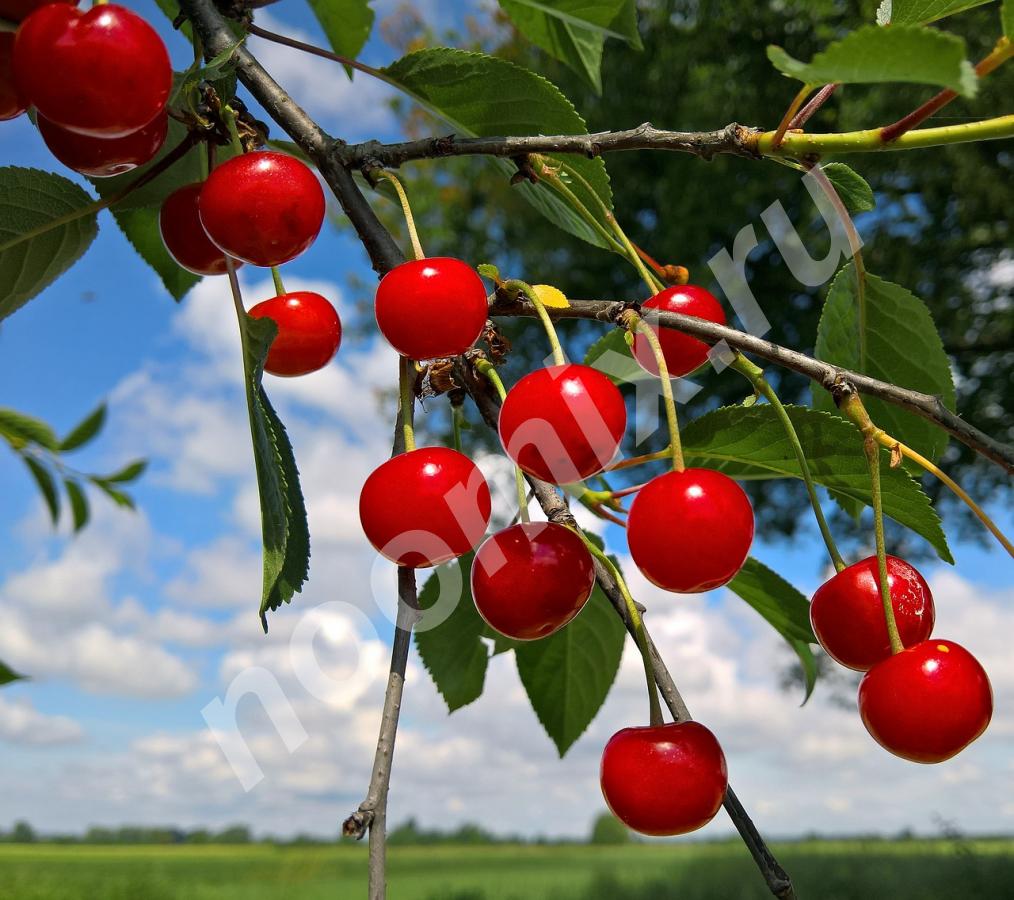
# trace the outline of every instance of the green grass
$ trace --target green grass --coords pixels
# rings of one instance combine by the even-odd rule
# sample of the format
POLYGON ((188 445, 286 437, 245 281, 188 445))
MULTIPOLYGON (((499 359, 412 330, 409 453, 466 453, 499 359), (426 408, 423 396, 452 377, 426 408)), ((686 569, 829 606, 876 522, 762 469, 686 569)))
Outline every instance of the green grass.
MULTIPOLYGON (((392 900, 754 900, 770 897, 741 844, 702 844, 684 843, 611 847, 567 846, 469 846, 393 847, 389 856, 389 895, 392 900)), ((4 900, 270 900, 352 900, 365 896, 365 847, 357 844, 334 847, 214 846, 114 846, 0 845, 0 897, 4 900)), ((815 842, 780 845, 778 855, 794 878, 800 897, 816 900, 957 900, 1014 896, 1014 841, 815 842)))

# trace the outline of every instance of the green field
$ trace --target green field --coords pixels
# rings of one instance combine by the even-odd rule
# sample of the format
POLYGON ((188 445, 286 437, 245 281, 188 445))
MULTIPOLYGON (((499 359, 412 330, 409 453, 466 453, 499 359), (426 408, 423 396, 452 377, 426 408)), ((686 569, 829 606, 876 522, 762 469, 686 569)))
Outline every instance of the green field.
MULTIPOLYGON (((397 847, 391 849, 389 891, 392 900, 681 900, 750 900, 769 896, 741 845, 719 844, 632 845, 623 847, 561 846, 467 846, 397 847)), ((7 900, 327 900, 365 897, 365 848, 359 845, 330 847, 222 846, 65 846, 41 845, 0 845, 0 898, 7 900)), ((776 851, 795 879, 800 897, 816 900, 936 900, 961 900, 1014 897, 1014 841, 807 842, 782 845, 776 851)))

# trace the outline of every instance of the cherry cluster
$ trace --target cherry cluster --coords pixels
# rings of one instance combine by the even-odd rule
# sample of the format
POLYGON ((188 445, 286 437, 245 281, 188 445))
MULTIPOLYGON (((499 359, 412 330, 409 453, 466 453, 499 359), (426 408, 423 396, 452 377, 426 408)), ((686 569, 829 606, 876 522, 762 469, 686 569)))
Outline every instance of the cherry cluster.
MULTIPOLYGON (((120 175, 153 161, 167 138, 173 72, 166 46, 152 27, 134 12, 114 4, 98 5, 83 13, 73 0, 0 0, 0 16, 21 23, 15 33, 0 31, 0 119, 13 119, 34 106, 39 133, 54 156, 69 168, 94 179, 120 175)), ((236 265, 278 266, 295 258, 315 242, 325 215, 324 193, 315 174, 300 160, 278 152, 256 151, 236 156, 214 169, 206 181, 183 185, 166 198, 159 213, 160 229, 165 248, 181 267, 201 276, 226 273, 228 256, 236 265)), ((316 292, 283 292, 250 308, 249 316, 274 320, 278 329, 265 361, 266 372, 293 377, 320 369, 332 359, 341 343, 341 322, 332 304, 316 292)))

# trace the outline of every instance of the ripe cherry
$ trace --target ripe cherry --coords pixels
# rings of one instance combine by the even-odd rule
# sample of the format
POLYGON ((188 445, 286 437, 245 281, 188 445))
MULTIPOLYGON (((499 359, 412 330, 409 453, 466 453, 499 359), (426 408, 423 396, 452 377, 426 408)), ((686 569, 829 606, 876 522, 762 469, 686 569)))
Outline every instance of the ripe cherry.
MULTIPOLYGON (((841 665, 863 672, 892 655, 879 588, 877 557, 872 556, 842 570, 820 587, 814 594, 810 608, 810 617, 814 632, 823 649, 841 665)), ((929 638, 935 621, 935 611, 931 590, 919 572, 905 561, 892 556, 887 556, 888 583, 897 626, 903 645, 909 647, 929 638)))
POLYGON ((431 359, 459 355, 469 348, 481 334, 487 319, 487 295, 482 280, 472 267, 455 258, 437 257, 406 262, 389 271, 379 283, 375 301, 375 313, 380 331, 401 355, 414 359, 431 359))
POLYGON ((318 370, 327 364, 336 353, 341 341, 341 324, 337 313, 331 303, 319 294, 307 290, 283 294, 259 303, 249 310, 249 315, 255 318, 270 317, 278 327, 278 332, 271 345, 264 366, 267 372, 280 376, 298 376, 318 370))
POLYGON ((236 156, 215 169, 208 178, 201 193, 199 205, 201 221, 212 242, 229 255, 259 266, 276 266, 289 261, 305 251, 315 240, 321 228, 325 212, 324 194, 314 173, 299 159, 274 151, 257 151, 236 156))
POLYGON ((723 585, 733 578, 747 558, 754 532, 754 518, 750 501, 738 484, 720 472, 708 469, 691 468, 680 472, 670 472, 653 479, 640 489, 631 505, 627 522, 628 543, 633 560, 647 579, 660 588, 680 593, 703 592, 723 585))
POLYGON ((69 131, 51 122, 39 113, 37 120, 38 128, 48 148, 60 162, 79 173, 92 177, 110 177, 128 172, 150 161, 162 147, 167 135, 168 115, 163 111, 150 123, 139 130, 118 138, 98 138, 69 131))
POLYGON ((626 407, 622 396, 616 386, 602 373, 586 365, 564 364, 536 370, 523 377, 507 394, 499 414, 499 434, 507 455, 526 472, 542 480, 560 484, 579 481, 603 470, 615 455, 626 426, 626 407))
POLYGON ((54 2, 61 2, 76 6, 78 0, 0 0, 0 18, 13 22, 20 22, 37 9, 54 2))
MULTIPOLYGON (((704 342, 671 328, 655 326, 652 322, 651 310, 667 311, 701 318, 722 325, 726 324, 726 316, 719 302, 709 291, 694 285, 669 287, 641 304, 645 319, 654 329, 659 338, 669 375, 673 377, 680 377, 693 371, 707 359, 709 348, 704 342)), ((657 376, 659 371, 650 345, 644 335, 636 334, 633 351, 636 360, 647 372, 657 376)))
POLYGON ((34 11, 20 26, 15 44, 14 67, 19 86, 44 117, 65 129, 98 137, 122 137, 147 125, 164 109, 172 87, 172 67, 162 39, 146 21, 129 10, 114 4, 98 5, 85 12, 63 3, 53 3, 34 11))
POLYGON ((594 565, 590 554, 575 531, 558 524, 540 522, 517 524, 495 534, 485 541, 476 553, 471 570, 471 585, 473 600, 481 616, 495 630, 513 639, 532 640, 548 636, 563 627, 578 614, 591 595, 595 580, 594 565))
MULTIPOLYGON (((181 187, 168 196, 163 203, 159 215, 160 233, 167 250, 180 266, 197 275, 217 275, 226 273, 226 255, 210 241, 200 221, 198 205, 203 183, 198 182, 181 187)), ((234 266, 238 268, 243 264, 235 260, 234 266)))
POLYGON ((938 763, 953 757, 983 733, 991 719, 993 704, 990 682, 980 663, 960 645, 946 640, 927 640, 894 655, 870 669, 860 683, 858 702, 863 723, 876 741, 893 754, 915 762, 938 763))
POLYGON ((725 757, 717 740, 710 730, 696 722, 689 721, 656 726, 625 728, 615 734, 605 746, 601 760, 600 781, 605 801, 614 815, 635 831, 648 835, 662 836, 684 834, 701 828, 713 818, 723 802, 728 781, 725 757))
POLYGON ((362 527, 371 544, 385 557, 400 565, 416 568, 436 565, 466 553, 477 545, 485 532, 491 512, 491 496, 486 482, 478 468, 463 454, 444 447, 425 447, 401 454, 385 462, 368 477, 361 492, 359 509, 362 527))
POLYGON ((25 112, 30 104, 26 96, 19 90, 15 81, 12 62, 13 51, 15 36, 14 32, 0 32, 0 121, 13 119, 25 112))

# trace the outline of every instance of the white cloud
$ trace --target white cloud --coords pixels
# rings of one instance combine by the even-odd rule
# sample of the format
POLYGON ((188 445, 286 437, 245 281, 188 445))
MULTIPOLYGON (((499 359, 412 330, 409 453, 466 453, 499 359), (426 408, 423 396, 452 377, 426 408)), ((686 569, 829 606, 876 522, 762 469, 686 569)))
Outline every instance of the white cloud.
POLYGON ((83 729, 76 721, 64 716, 50 716, 37 711, 25 697, 20 700, 10 700, 0 697, 0 740, 15 744, 38 746, 46 746, 73 743, 82 739, 84 735, 83 729))

